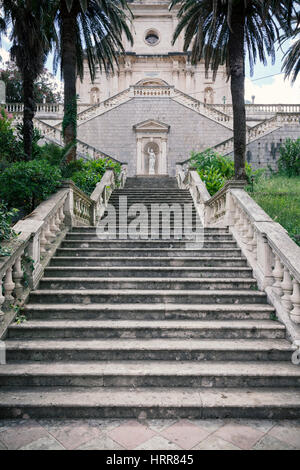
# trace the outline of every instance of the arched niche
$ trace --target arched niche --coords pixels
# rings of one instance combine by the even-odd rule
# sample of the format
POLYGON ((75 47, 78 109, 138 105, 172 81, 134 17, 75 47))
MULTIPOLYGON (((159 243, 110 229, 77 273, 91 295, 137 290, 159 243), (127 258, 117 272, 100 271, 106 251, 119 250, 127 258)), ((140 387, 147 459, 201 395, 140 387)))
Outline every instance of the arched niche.
POLYGON ((100 103, 100 89, 97 87, 92 87, 90 91, 90 103, 92 104, 96 104, 100 103))
POLYGON ((214 104, 214 92, 212 87, 206 87, 204 91, 204 103, 207 104, 214 104))
POLYGON ((167 149, 168 135, 170 126, 161 122, 154 120, 148 120, 132 126, 136 136, 136 175, 149 175, 149 149, 152 147, 156 158, 155 165, 155 175, 165 175, 168 173, 167 166, 167 149))

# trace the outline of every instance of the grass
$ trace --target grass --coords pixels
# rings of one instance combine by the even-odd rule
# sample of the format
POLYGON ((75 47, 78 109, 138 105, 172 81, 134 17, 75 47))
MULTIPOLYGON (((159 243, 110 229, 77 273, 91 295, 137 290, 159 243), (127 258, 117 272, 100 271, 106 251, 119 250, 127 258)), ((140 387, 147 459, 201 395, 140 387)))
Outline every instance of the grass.
POLYGON ((274 175, 270 177, 262 176, 258 181, 254 183, 253 192, 248 187, 248 191, 251 196, 263 209, 272 219, 282 225, 287 230, 290 237, 300 246, 300 177, 293 177, 289 178, 284 176, 274 175))

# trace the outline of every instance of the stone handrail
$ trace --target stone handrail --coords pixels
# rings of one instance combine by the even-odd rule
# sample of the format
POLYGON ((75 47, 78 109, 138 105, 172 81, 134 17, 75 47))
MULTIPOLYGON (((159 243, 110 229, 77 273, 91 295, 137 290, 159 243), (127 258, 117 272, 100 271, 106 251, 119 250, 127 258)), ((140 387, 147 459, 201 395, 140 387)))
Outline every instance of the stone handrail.
MULTIPOLYGON (((300 113, 300 104, 245 104, 246 112, 246 116, 264 114, 289 113, 300 113)), ((233 109, 231 104, 210 104, 206 106, 212 108, 213 108, 223 112, 228 115, 233 115, 233 109)))
POLYGON ((271 304, 275 307, 279 319, 286 325, 288 333, 292 340, 300 340, 300 248, 288 235, 285 229, 279 224, 273 221, 249 195, 244 189, 245 182, 237 181, 228 181, 223 188, 207 200, 207 191, 205 185, 199 177, 195 178, 194 171, 189 171, 184 178, 193 197, 197 194, 197 209, 203 223, 204 227, 211 227, 228 228, 233 235, 252 269, 260 289, 265 291, 271 304), (195 185, 199 186, 196 194, 195 185))
POLYGON ((194 98, 189 95, 184 93, 177 89, 175 89, 172 98, 175 101, 186 106, 216 122, 217 122, 232 130, 233 128, 233 118, 229 115, 202 102, 194 98))
MULTIPOLYGON (((59 103, 37 103, 36 106, 36 113, 55 114, 63 114, 63 105, 59 103)), ((24 109, 24 104, 22 103, 7 103, 4 105, 8 112, 13 113, 23 113, 24 109)))
POLYGON ((132 96, 137 97, 169 97, 174 96, 174 86, 164 85, 142 86, 144 85, 133 85, 135 86, 130 86, 130 91, 132 96))
POLYGON ((96 217, 95 221, 97 223, 101 219, 106 208, 110 197, 113 191, 117 185, 121 188, 123 188, 125 184, 127 176, 127 165, 123 165, 117 182, 113 170, 107 170, 103 176, 101 180, 96 186, 90 197, 94 201, 95 205, 95 211, 96 217))
POLYGON ((5 313, 11 313, 15 305, 23 303, 30 290, 36 288, 43 274, 44 268, 66 232, 73 226, 95 226, 105 211, 110 196, 115 186, 125 184, 127 168, 125 164, 117 181, 113 170, 107 170, 90 197, 82 191, 71 181, 64 181, 60 189, 47 200, 43 202, 30 214, 16 223, 13 229, 18 235, 16 239, 2 244, 9 250, 10 256, 0 257, 0 324, 4 317, 5 313), (24 285, 26 280, 28 286, 24 285))
MULTIPOLYGON (((265 135, 277 129, 284 124, 291 125, 299 124, 300 120, 300 112, 298 113, 278 113, 274 116, 270 118, 265 120, 253 127, 247 129, 247 144, 252 142, 265 135)), ((234 149, 233 144, 233 137, 216 145, 212 148, 223 155, 227 155, 233 152, 234 149)))
MULTIPOLYGON (((131 99, 129 87, 121 92, 101 102, 91 106, 85 109, 78 113, 78 127, 85 122, 110 110, 131 99)), ((61 127, 61 122, 56 124, 56 127, 61 127)))
MULTIPOLYGON (((101 158, 107 158, 117 163, 124 165, 126 163, 123 163, 91 145, 88 144, 76 138, 77 155, 85 159, 90 159, 95 160, 101 158)), ((64 144, 63 134, 61 130, 54 126, 48 124, 37 118, 34 118, 34 125, 41 133, 45 139, 50 141, 62 147, 64 144)), ((22 115, 15 115, 15 122, 20 122, 22 119, 22 115)))

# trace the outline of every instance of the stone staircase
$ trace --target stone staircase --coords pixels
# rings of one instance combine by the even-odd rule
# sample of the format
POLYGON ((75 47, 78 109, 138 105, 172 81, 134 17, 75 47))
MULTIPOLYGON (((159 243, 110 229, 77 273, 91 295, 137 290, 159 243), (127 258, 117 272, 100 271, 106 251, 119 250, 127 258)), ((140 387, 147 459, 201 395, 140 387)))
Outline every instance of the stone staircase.
MULTIPOLYGON (((10 326, 7 339, 7 365, 0 367, 0 417, 118 417, 159 418, 182 417, 213 418, 236 417, 261 418, 300 418, 300 368, 291 363, 292 347, 286 339, 285 327, 273 319, 274 311, 263 292, 258 291, 250 269, 230 233, 224 229, 206 229, 203 233, 203 244, 189 240, 163 239, 160 224, 158 237, 152 240, 109 239, 99 240, 96 227, 75 227, 67 235, 47 268, 37 290, 32 292, 25 311, 28 321, 10 326)), ((113 191, 110 201, 118 212, 119 196, 126 196, 129 205, 143 202, 149 209, 152 203, 192 203, 190 192, 178 189, 175 178, 159 177, 128 178, 125 189, 113 191)), ((196 225, 197 215, 193 208, 192 227, 196 225)), ((124 227, 119 226, 119 234, 124 233, 124 227)))

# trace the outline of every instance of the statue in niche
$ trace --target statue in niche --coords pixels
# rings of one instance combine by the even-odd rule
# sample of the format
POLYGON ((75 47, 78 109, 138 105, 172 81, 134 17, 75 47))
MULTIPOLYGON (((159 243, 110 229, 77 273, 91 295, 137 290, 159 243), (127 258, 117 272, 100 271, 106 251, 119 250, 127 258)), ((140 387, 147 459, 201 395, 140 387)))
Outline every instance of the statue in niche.
POLYGON ((154 150, 151 148, 148 149, 149 161, 149 173, 150 175, 154 175, 155 174, 155 170, 156 156, 154 150))

